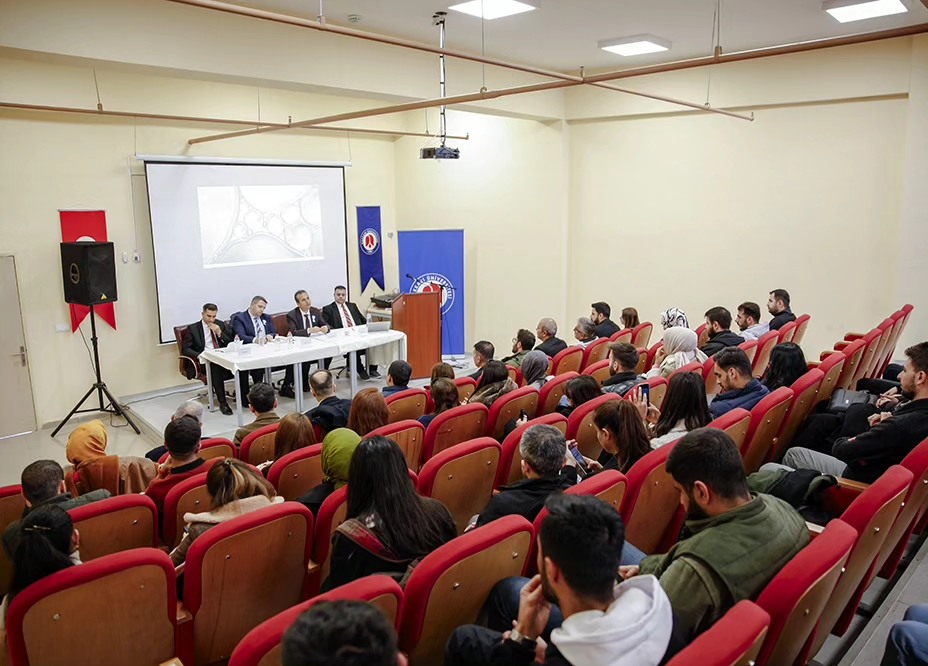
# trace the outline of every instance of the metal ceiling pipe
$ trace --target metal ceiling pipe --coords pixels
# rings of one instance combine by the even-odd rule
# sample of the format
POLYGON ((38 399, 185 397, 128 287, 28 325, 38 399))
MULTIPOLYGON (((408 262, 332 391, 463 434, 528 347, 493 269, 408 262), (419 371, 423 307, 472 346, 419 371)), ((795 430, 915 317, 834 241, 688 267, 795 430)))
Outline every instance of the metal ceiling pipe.
MULTIPOLYGON (((149 113, 105 110, 90 108, 57 106, 7 102, 0 102, 0 109, 4 108, 45 112, 56 112, 119 117, 217 124, 254 126, 258 124, 283 129, 290 129, 291 125, 276 123, 256 123, 252 121, 245 120, 149 113)), ((314 131, 330 131, 382 135, 386 136, 438 138, 439 136, 431 133, 344 127, 317 127, 309 126, 303 129, 314 131)), ((469 135, 448 135, 448 138, 459 140, 469 140, 469 135)))

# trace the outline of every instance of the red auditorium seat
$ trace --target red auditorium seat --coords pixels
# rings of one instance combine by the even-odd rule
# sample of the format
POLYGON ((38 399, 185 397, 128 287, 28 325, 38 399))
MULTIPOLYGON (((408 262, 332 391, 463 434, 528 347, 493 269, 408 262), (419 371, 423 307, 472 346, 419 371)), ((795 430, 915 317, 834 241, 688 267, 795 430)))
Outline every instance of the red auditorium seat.
POLYGON ((593 399, 576 407, 568 418, 568 424, 566 436, 568 440, 576 440, 578 448, 583 455, 594 460, 598 458, 602 450, 598 442, 596 431, 593 421, 593 414, 600 405, 612 400, 622 399, 615 393, 608 393, 593 399))
POLYGON ((431 422, 426 430, 421 460, 423 464, 434 455, 454 445, 483 435, 485 428, 489 411, 485 405, 477 403, 458 406, 436 416, 431 422))
POLYGON ((807 314, 803 314, 796 318, 796 328, 791 341, 798 345, 800 345, 810 324, 811 316, 807 314))
POLYGON ((322 445, 317 444, 301 448, 285 455, 273 463, 268 474, 268 480, 285 500, 295 500, 323 482, 324 478, 321 459, 322 445))
POLYGON ((406 420, 415 420, 422 416, 426 413, 426 407, 428 399, 428 394, 424 389, 418 388, 412 388, 392 394, 385 399, 389 412, 389 423, 393 423, 406 420))
POLYGON ((778 343, 791 342, 795 333, 797 326, 796 321, 785 323, 778 331, 779 336, 778 343))
POLYGON ((580 372, 583 359, 583 349, 577 345, 572 347, 568 347, 557 354, 552 360, 551 365, 552 369, 551 374, 556 376, 568 372, 580 372))
POLYGON ((563 373, 554 377, 543 385, 539 392, 538 408, 536 413, 540 415, 553 413, 558 403, 565 392, 567 383, 572 379, 579 376, 578 372, 573 371, 563 373))
POLYGON ((80 535, 80 556, 84 563, 111 554, 137 548, 158 548, 158 518, 156 506, 150 498, 143 494, 132 494, 112 497, 68 510, 74 524, 80 535))
POLYGON ((425 427, 416 420, 406 420, 394 422, 370 432, 366 437, 383 436, 389 438, 397 444, 403 452, 409 468, 415 471, 419 469, 421 462, 422 448, 425 435, 425 427))
POLYGON ((582 374, 592 376, 602 386, 604 381, 610 377, 610 362, 607 358, 606 360, 602 360, 585 367, 582 374))
POLYGON ((257 465, 275 458, 275 444, 276 432, 280 424, 277 422, 260 428, 248 434, 242 441, 239 454, 240 459, 252 465, 257 465))
POLYGON ((330 568, 332 540, 337 527, 346 520, 348 501, 347 493, 348 489, 346 485, 332 492, 323 502, 318 511, 314 525, 313 532, 311 561, 308 566, 310 595, 317 594, 322 584, 328 576, 330 568))
POLYGON ((773 348, 779 343, 779 331, 773 330, 760 337, 757 341, 756 353, 752 364, 753 376, 758 377, 763 376, 769 363, 770 358, 773 348))
POLYGON ((633 346, 638 347, 647 347, 649 343, 653 330, 653 326, 651 322, 642 322, 633 329, 633 346))
POLYGON ((198 474, 179 483, 169 490, 164 500, 164 511, 161 517, 161 533, 162 541, 170 550, 178 545, 183 537, 185 525, 184 517, 185 513, 196 513, 208 511, 210 507, 211 499, 206 487, 206 474, 198 474))
POLYGON ((515 482, 523 478, 521 470, 521 456, 519 450, 519 444, 525 430, 535 425, 550 425, 556 427, 566 435, 568 421, 566 416, 556 413, 539 416, 518 427, 507 435, 502 444, 502 451, 496 480, 494 486, 498 487, 515 482))
POLYGON ((539 391, 531 387, 522 387, 503 395, 495 400, 489 410, 485 428, 484 434, 494 438, 498 441, 502 439, 506 424, 510 421, 519 419, 523 410, 530 420, 535 416, 538 404, 539 391))
MULTIPOLYGON (((21 495, 21 485, 12 485, 10 486, 0 487, 0 534, 11 523, 19 520, 25 507, 25 498, 21 495)), ((0 548, 0 598, 7 593, 12 573, 12 564, 7 555, 5 549, 0 548)))
POLYGON ((817 398, 819 402, 826 401, 830 399, 839 382, 842 372, 847 361, 846 357, 838 352, 827 356, 817 367, 824 375, 821 387, 818 394, 817 398))
POLYGON ((609 338, 610 342, 624 342, 630 344, 632 344, 634 338, 633 333, 633 329, 622 329, 614 334, 609 338))
POLYGON ((674 488, 672 478, 666 471, 666 460, 677 443, 673 442, 647 454, 635 463, 627 473, 627 489, 621 512, 626 526, 626 540, 646 553, 664 553, 675 543, 683 522, 683 515, 679 492, 674 488))
POLYGON ((749 600, 742 600, 734 606, 710 628, 698 637, 669 661, 666 666, 748 666, 753 664, 759 653, 770 623, 770 616, 761 608, 749 600))
POLYGON ((752 364, 752 370, 753 368, 753 362, 758 350, 758 340, 748 340, 738 345, 738 348, 745 352, 749 360, 752 364))
POLYGON ((463 401, 469 398, 476 389, 476 381, 469 377, 460 377, 453 380, 458 389, 459 395, 459 399, 463 401))
POLYGON ((794 396, 774 446, 769 450, 768 459, 775 461, 779 460, 790 445, 799 428, 812 411, 818 401, 818 394, 824 375, 819 369, 813 369, 804 374, 791 385, 794 396))
POLYGON ((769 452, 775 447, 777 436, 781 429, 793 399, 793 390, 788 387, 781 387, 766 395, 751 411, 751 422, 741 452, 746 473, 750 474, 758 470, 767 458, 769 452))
POLYGON ((608 348, 609 338, 599 338, 584 349, 581 365, 581 371, 592 365, 605 359, 609 352, 608 348))
POLYGON ((751 423, 751 412, 742 408, 736 408, 726 413, 709 423, 707 427, 725 431, 734 442, 739 451, 743 448, 751 423))
MULTIPOLYGON (((236 447, 231 440, 224 438, 208 438, 201 441, 198 456, 205 460, 216 458, 233 458, 238 457, 238 452, 236 447)), ((170 453, 166 453, 159 459, 159 463, 163 463, 167 461, 169 457, 170 453)))

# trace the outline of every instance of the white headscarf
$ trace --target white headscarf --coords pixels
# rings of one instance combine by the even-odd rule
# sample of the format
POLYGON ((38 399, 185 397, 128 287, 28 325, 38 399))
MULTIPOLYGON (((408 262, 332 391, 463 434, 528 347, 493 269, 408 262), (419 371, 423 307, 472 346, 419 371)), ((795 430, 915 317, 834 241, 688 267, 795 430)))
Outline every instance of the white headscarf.
POLYGON ((664 348, 666 355, 666 359, 674 358, 675 370, 693 361, 703 363, 707 360, 707 356, 697 348, 698 342, 698 335, 689 328, 678 326, 673 326, 666 329, 663 334, 664 348))

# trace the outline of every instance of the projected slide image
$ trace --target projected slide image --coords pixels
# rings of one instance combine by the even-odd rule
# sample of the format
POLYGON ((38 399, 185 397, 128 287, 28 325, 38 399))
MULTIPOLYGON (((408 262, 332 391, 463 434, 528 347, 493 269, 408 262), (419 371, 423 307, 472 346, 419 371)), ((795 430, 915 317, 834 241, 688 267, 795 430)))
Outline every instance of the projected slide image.
POLYGON ((248 265, 323 259, 322 214, 319 189, 316 185, 276 185, 272 186, 205 186, 197 188, 203 268, 215 268, 239 265, 248 265))

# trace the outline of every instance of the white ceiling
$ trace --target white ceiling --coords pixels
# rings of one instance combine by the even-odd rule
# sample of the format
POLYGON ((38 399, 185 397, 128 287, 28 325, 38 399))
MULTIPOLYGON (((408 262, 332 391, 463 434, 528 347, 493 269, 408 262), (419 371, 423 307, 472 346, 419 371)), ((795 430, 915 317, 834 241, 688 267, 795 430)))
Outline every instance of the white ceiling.
MULTIPOLYGON (((619 69, 712 54, 712 29, 716 0, 538 0, 538 10, 484 22, 485 53, 489 56, 574 73, 582 66, 590 70, 619 69), (624 58, 598 49, 597 41, 649 32, 674 43, 668 52, 624 58)), ((908 13, 845 24, 840 24, 821 9, 821 0, 721 0, 721 47, 727 52, 777 45, 797 41, 866 32, 928 22, 928 10, 921 0, 901 0, 909 9, 908 13)), ((327 21, 368 31, 438 44, 438 34, 430 19, 435 11, 444 10, 458 0, 323 0, 327 21), (361 15, 361 23, 348 24, 348 14, 361 15)), ((449 12, 447 23, 447 47, 481 53, 481 20, 458 12, 449 12)), ((319 0, 229 0, 276 12, 310 18, 319 15, 319 0)))

